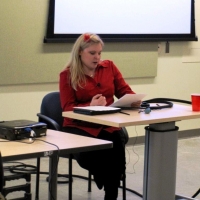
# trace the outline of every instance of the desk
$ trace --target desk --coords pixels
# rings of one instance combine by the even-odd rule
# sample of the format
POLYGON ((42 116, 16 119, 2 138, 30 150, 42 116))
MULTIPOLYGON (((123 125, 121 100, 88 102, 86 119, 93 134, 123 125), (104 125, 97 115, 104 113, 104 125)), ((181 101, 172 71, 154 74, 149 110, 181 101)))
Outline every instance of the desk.
MULTIPOLYGON (((49 191, 48 198, 50 200, 52 199, 57 200, 57 161, 58 149, 54 145, 48 144, 51 143, 57 145, 59 149, 59 156, 62 155, 70 154, 87 151, 98 150, 109 148, 112 148, 112 142, 81 136, 62 132, 51 130, 47 130, 47 136, 39 138, 37 138, 48 142, 48 143, 43 142, 38 140, 31 144, 27 144, 15 141, 3 142, 0 143, 0 149, 2 156, 3 161, 11 161, 15 160, 26 159, 49 156, 49 176, 52 181, 51 184, 52 184, 51 191, 49 191)), ((4 141, 1 138, 0 141, 4 141)))
MULTIPOLYGON (((73 112, 74 111, 63 112, 63 116, 66 117, 92 122, 110 126, 121 127, 127 126, 142 125, 150 125, 147 127, 145 127, 145 151, 144 172, 143 195, 143 200, 168 200, 183 199, 181 196, 175 196, 176 172, 177 154, 178 132, 178 127, 174 126, 176 121, 200 118, 200 112, 192 112, 191 106, 180 105, 178 104, 174 104, 173 108, 169 108, 160 110, 153 110, 150 114, 146 114, 143 112, 139 113, 135 110, 128 110, 124 111, 131 115, 125 115, 121 113, 102 115, 91 116, 78 114, 73 112)), ((191 199, 192 198, 184 197, 184 199, 191 199)))

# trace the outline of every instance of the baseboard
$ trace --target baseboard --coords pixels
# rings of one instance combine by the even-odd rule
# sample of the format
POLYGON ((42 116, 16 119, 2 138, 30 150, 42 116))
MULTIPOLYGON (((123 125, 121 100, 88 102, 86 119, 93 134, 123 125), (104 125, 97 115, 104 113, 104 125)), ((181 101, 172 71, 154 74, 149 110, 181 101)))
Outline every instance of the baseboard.
MULTIPOLYGON (((178 136, 179 139, 183 139, 187 138, 196 137, 200 136, 200 129, 191 129, 193 130, 189 130, 179 131, 178 136)), ((133 137, 129 138, 129 140, 127 144, 128 145, 135 145, 144 144, 145 140, 145 136, 140 136, 136 137, 133 137)))

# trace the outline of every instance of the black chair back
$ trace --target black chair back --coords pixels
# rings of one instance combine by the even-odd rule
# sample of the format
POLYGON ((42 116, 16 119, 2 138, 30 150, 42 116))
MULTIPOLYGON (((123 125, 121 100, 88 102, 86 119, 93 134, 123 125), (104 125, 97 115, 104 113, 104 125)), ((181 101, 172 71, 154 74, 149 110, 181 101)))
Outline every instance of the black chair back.
POLYGON ((50 124, 48 120, 46 120, 38 115, 39 117, 39 121, 42 122, 46 123, 49 130, 50 129, 57 130, 61 130, 61 129, 63 123, 62 110, 60 100, 60 93, 58 92, 51 92, 44 96, 44 97, 41 104, 40 113, 41 114, 45 116, 49 117, 49 118, 54 120, 54 123, 56 122, 58 127, 55 128, 54 124, 51 123, 50 124))
POLYGON ((2 193, 4 184, 4 176, 3 167, 3 163, 1 155, 1 151, 0 154, 0 193, 2 193))

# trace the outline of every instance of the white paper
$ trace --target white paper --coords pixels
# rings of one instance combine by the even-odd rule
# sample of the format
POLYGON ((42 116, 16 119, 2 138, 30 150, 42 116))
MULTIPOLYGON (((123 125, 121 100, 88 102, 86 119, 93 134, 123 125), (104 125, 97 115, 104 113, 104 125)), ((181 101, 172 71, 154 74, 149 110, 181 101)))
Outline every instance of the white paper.
POLYGON ((133 102, 136 102, 141 100, 147 95, 145 94, 127 94, 125 95, 109 106, 114 107, 130 107, 133 102))

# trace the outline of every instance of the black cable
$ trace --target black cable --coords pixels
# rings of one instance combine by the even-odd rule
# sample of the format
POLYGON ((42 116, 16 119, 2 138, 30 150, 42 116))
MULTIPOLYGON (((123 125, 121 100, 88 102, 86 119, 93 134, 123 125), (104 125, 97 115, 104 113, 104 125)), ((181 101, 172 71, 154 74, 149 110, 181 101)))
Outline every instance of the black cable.
MULTIPOLYGON (((37 172, 37 170, 36 166, 32 165, 28 165, 24 163, 20 162, 6 162, 9 163, 18 163, 18 165, 4 166, 4 170, 10 171, 11 173, 22 174, 26 173, 29 174, 36 174, 37 172)), ((80 175, 73 174, 72 176, 78 178, 85 179, 83 180, 88 180, 88 178, 80 175)), ((66 174, 57 174, 58 177, 61 177, 68 178, 68 175, 66 174)), ((70 182, 68 181, 59 181, 58 179, 57 183, 60 184, 58 183, 62 184, 70 182)), ((40 170, 40 174, 45 174, 49 175, 49 172, 41 172, 40 170)), ((47 177, 46 181, 49 182, 49 177, 47 177)))
POLYGON ((22 164, 21 165, 11 166, 9 167, 9 171, 12 173, 25 174, 23 173, 32 174, 36 173, 36 167, 32 165, 22 164), (29 168, 31 169, 28 169, 29 168))
POLYGON ((176 102, 188 104, 191 104, 191 101, 183 100, 179 99, 167 98, 152 98, 154 99, 147 100, 144 102, 153 103, 165 103, 167 100, 167 102, 171 101, 176 102))
POLYGON ((192 102, 190 101, 178 99, 167 98, 168 101, 172 101, 182 103, 188 104, 192 104, 192 102))
POLYGON ((142 101, 141 108, 150 108, 152 110, 158 109, 169 108, 173 107, 173 103, 169 101, 166 100, 168 99, 157 98, 153 99, 147 100, 143 102, 142 101), (156 106, 151 106, 150 103, 156 103, 156 106), (159 103, 162 103, 167 105, 161 105, 160 107, 159 103))

